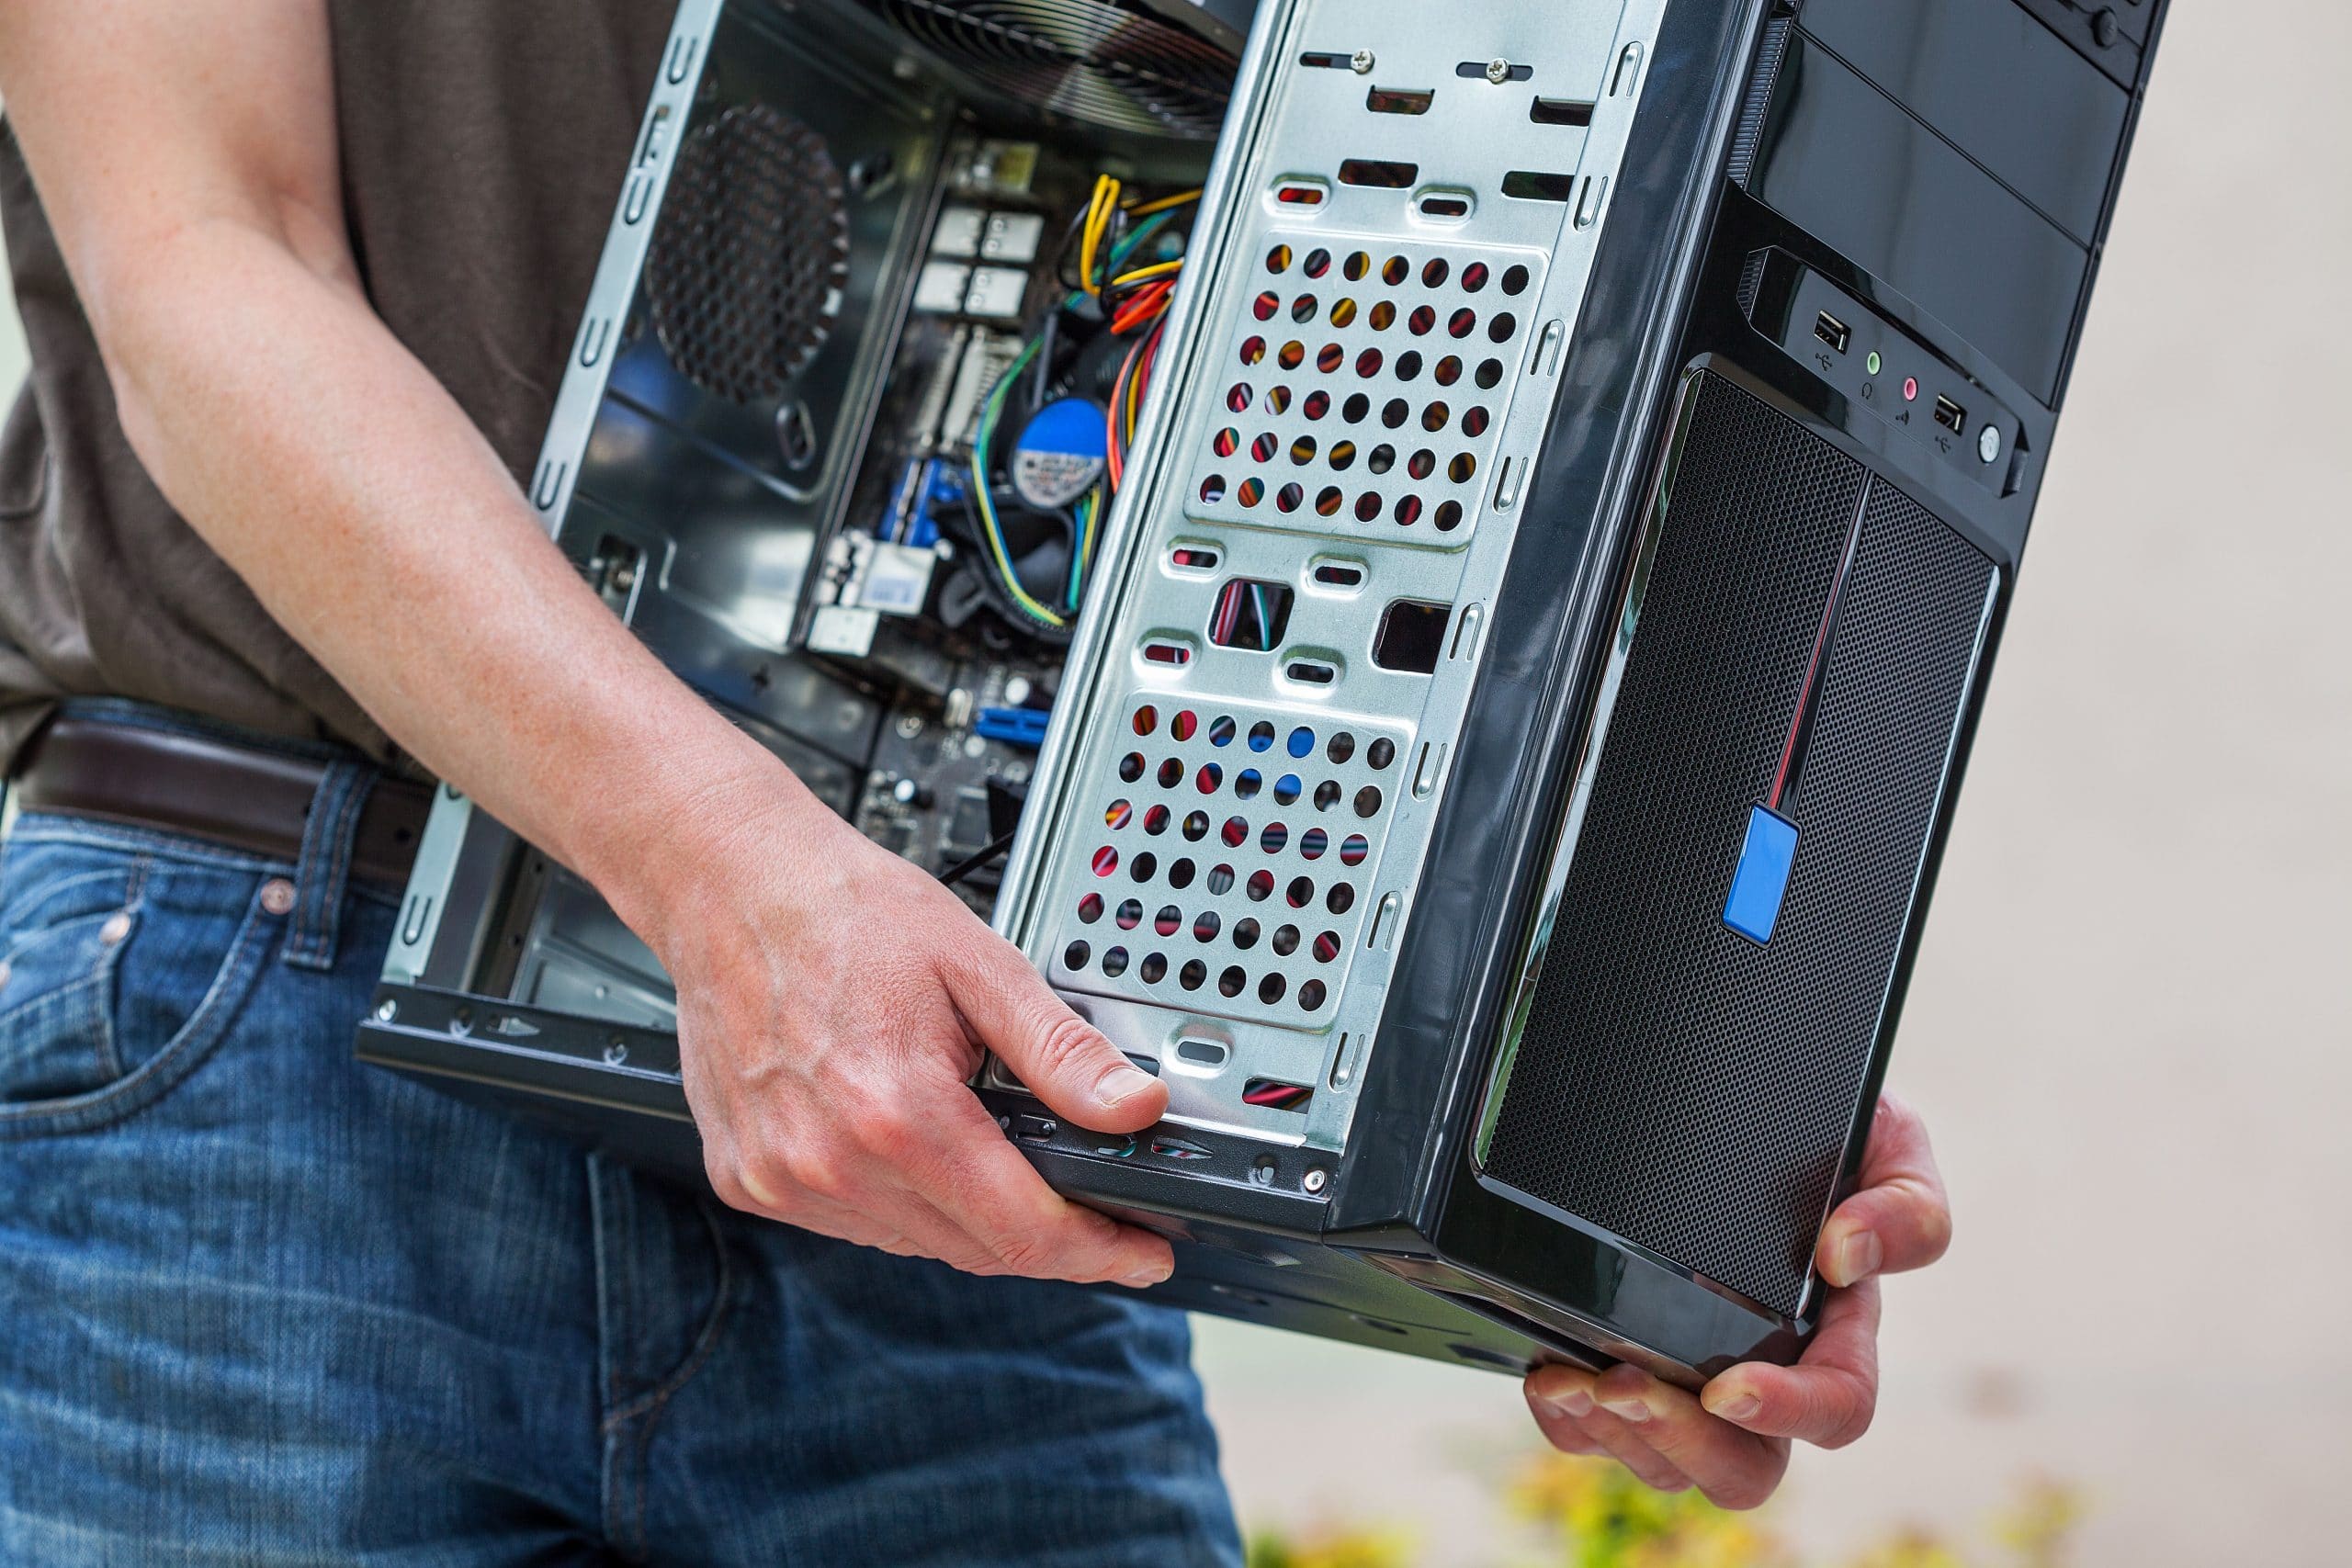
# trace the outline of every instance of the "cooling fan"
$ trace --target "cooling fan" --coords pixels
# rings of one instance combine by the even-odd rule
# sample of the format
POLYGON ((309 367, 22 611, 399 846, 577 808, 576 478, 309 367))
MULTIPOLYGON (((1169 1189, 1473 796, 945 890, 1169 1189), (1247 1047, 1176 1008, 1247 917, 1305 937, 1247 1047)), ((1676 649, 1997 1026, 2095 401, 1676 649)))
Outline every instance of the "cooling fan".
POLYGON ((1237 63, 1238 48, 1254 0, 871 0, 895 26, 978 81, 1037 107, 1104 127, 1193 140, 1213 140, 1221 128, 1237 63))

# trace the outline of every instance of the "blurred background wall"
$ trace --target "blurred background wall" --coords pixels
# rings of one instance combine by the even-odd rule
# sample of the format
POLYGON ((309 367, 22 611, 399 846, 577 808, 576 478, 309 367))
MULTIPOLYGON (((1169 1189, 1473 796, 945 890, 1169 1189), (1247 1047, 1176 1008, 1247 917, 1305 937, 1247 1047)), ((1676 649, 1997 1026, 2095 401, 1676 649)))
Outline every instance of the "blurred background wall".
MULTIPOLYGON (((2345 1255, 2352 1173, 2352 407, 2342 325, 2352 266, 2350 10, 2324 0, 2178 0, 2163 47, 1907 1010, 1892 1082, 1928 1111, 1954 1193, 1960 1239, 1945 1265, 1889 1290, 1880 1421, 1858 1448, 1799 1457, 1776 1517, 1810 1559, 1837 1560, 1913 1522, 1962 1536, 2036 1474, 2079 1485, 2090 1510, 2080 1561, 2098 1565, 2341 1564, 2352 1559, 2352 1507, 2341 1492, 2352 1451, 2352 1262, 2345 1255)), ((1429 1564, 1492 1564, 1512 1546, 1493 1495, 1533 1433, 1512 1382, 1204 1319, 1200 1354, 1240 1508, 1254 1524, 1345 1519, 1404 1527, 1429 1564)), ((0 386, 22 374, 22 340, 0 306, 0 386)))

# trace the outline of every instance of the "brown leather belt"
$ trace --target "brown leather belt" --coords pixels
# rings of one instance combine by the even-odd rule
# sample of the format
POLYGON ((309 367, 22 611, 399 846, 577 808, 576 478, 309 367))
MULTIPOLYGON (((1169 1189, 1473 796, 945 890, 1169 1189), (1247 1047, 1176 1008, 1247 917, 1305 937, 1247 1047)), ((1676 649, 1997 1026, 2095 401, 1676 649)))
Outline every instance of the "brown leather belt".
MULTIPOLYGON (((299 861, 306 818, 327 764, 232 741, 63 716, 52 722, 32 744, 13 784, 20 810, 68 815, 182 833, 288 863, 299 861)), ((431 789, 413 781, 381 776, 368 795, 356 832, 350 872, 370 881, 397 885, 405 881, 430 807, 431 789)))

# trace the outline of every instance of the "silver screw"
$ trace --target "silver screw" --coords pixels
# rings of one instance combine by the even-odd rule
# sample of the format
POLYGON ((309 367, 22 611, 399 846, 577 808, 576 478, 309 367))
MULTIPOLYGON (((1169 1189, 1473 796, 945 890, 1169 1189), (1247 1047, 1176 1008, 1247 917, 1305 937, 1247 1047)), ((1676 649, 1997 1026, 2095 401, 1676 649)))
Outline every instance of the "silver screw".
POLYGON ((388 1023, 394 1021, 398 1014, 398 1006, 396 1001, 388 998, 381 1001, 375 1010, 375 1016, 379 1021, 388 1023))
POLYGON ((917 739, 922 732, 925 724, 919 715, 910 713, 901 716, 897 724, 897 730, 900 738, 907 739, 917 739))
POLYGON ((1306 1171, 1302 1183, 1304 1190, 1310 1193, 1321 1193, 1329 1183, 1329 1173, 1318 1167, 1306 1171))
POLYGON ((605 1065, 618 1066, 627 1061, 628 1055, 628 1049, 625 1041, 616 1038, 606 1047, 603 1055, 605 1065))
POLYGON ((1360 49, 1354 52, 1351 59, 1351 67, 1356 74, 1368 74, 1373 71, 1376 62, 1374 54, 1368 49, 1360 49))
POLYGON ((1498 57, 1489 62, 1486 69, 1486 76, 1490 83, 1500 85, 1508 82, 1511 74, 1511 66, 1510 61, 1498 57))
POLYGON ((1990 465, 1996 461, 2002 450, 2002 436, 1999 428, 1995 424, 1987 423, 1981 432, 1978 446, 1979 456, 1984 464, 1990 465))

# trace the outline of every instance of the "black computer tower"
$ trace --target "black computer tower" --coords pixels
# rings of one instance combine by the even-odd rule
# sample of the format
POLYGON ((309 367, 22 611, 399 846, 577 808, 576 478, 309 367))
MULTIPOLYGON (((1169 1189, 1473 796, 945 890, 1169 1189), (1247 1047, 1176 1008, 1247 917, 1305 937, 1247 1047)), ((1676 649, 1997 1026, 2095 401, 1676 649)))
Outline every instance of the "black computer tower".
MULTIPOLYGON (((1134 1140, 1060 1124, 994 1066, 975 1087, 1055 1186, 1179 1239, 1170 1303, 1477 1366, 1631 1359, 1689 1384, 1739 1359, 1793 1357, 1819 1303, 1812 1245, 1859 1164, 2152 59, 2164 0, 2087 9, 2065 0, 1605 0, 1572 5, 1272 0, 1258 7, 1109 1, 987 8, 933 0, 780 6, 689 0, 632 169, 534 493, 561 542, 643 637, 876 838, 941 871, 1020 822, 1010 856, 972 894, 1080 1011, 1171 1087, 1170 1120, 1134 1140), (1007 378, 1006 301, 1058 297, 1043 247, 1097 166, 1204 191, 1081 604, 1052 647, 931 635, 876 583, 933 615, 959 558, 922 543, 960 354, 1007 378), (726 137, 750 138, 840 220, 791 251, 816 285, 789 354, 733 355, 711 280, 737 265, 692 162, 726 137)), ((698 1169, 660 972, 592 894, 453 795, 438 804, 363 1055, 534 1107, 638 1157, 698 1169)))

